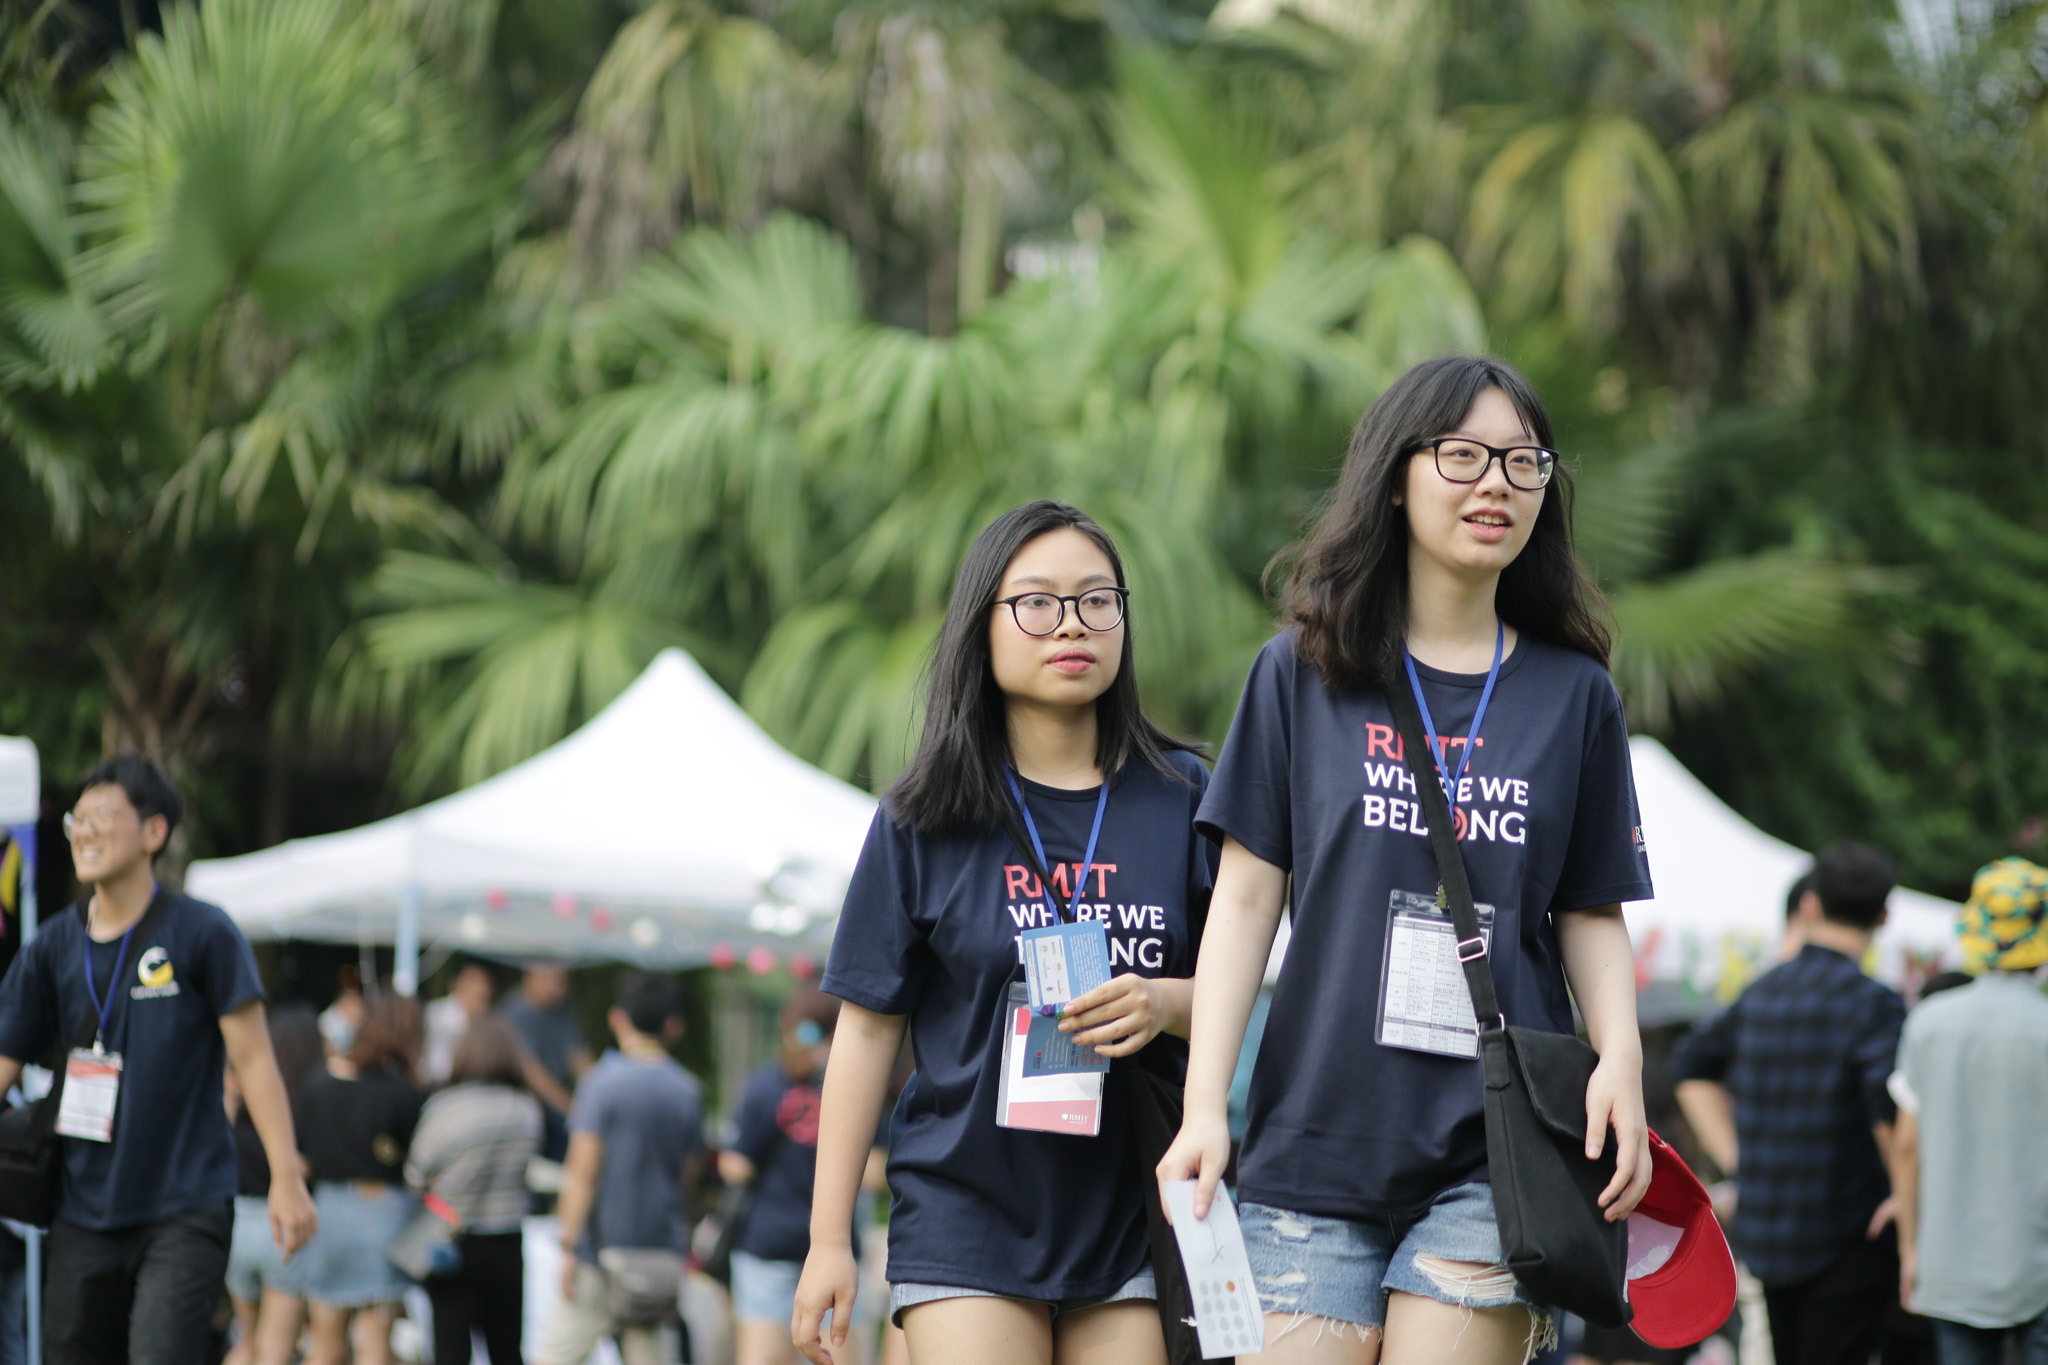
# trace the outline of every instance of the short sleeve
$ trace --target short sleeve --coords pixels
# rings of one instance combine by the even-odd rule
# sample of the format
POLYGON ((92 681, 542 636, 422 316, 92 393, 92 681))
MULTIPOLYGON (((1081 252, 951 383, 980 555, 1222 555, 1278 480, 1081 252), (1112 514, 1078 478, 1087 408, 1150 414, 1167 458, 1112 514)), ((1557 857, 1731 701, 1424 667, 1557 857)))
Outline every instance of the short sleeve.
POLYGON ((776 1115, 781 1089, 772 1073, 757 1072, 747 1085, 736 1121, 737 1131, 732 1150, 759 1166, 777 1134, 776 1115))
POLYGON ((196 943, 199 967, 197 984, 210 1010, 217 1017, 224 1016, 252 1001, 266 998, 252 950, 244 935, 223 910, 197 902, 203 911, 196 943))
POLYGON ((1873 1011, 1869 1026, 1859 1036, 1851 1055, 1867 1117, 1872 1125, 1893 1122, 1898 1106, 1889 1088, 1889 1082, 1896 1069, 1900 1040, 1905 1018, 1903 1002, 1895 992, 1885 989, 1873 994, 1873 1011))
POLYGON ((1920 1102, 1902 1070, 1894 1070, 1887 1080, 1887 1089, 1898 1110, 1907 1114, 1918 1115, 1920 1108, 1920 1102))
POLYGON ((1675 1083, 1690 1080, 1723 1081, 1732 1061, 1737 1008, 1731 1006, 1685 1035, 1674 1048, 1669 1070, 1675 1083))
POLYGON ((1620 701, 1604 674, 1595 699, 1601 710, 1585 738, 1569 842, 1550 908, 1553 913, 1581 910, 1622 901, 1651 899, 1653 893, 1633 778, 1626 725, 1620 701))
POLYGON ((46 934, 18 953, 0 984, 0 1055, 22 1062, 39 1062, 50 1047, 57 1008, 44 963, 51 935, 46 934))
POLYGON ((416 1192, 429 1189, 448 1158, 455 1125, 450 1115, 453 1111, 451 1101, 429 1101, 423 1110, 408 1147, 403 1174, 407 1185, 416 1192))
POLYGON ((915 917, 918 895, 914 833, 898 825, 884 806, 877 809, 849 886, 820 988, 827 993, 876 1013, 895 1015, 911 1013, 919 1000, 923 964, 927 955, 927 932, 915 917))
POLYGON ((1196 816, 1196 829, 1219 846, 1228 835, 1257 857, 1286 871, 1292 868, 1291 791, 1291 685, 1297 665, 1291 634, 1268 642, 1254 662, 1228 736, 1196 816))
POLYGON ((605 1136, 610 1125, 609 1081, 608 1068, 601 1065, 586 1072, 574 1095, 568 1121, 570 1131, 605 1136))

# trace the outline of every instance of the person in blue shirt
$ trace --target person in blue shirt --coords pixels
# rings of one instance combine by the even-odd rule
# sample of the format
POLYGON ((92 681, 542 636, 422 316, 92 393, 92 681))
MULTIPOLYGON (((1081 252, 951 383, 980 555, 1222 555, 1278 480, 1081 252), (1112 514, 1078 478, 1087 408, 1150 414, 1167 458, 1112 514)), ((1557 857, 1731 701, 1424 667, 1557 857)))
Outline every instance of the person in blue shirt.
POLYGON ((155 763, 123 754, 86 773, 66 824, 74 867, 92 894, 48 923, 0 981, 0 1094, 13 1084, 23 1063, 59 1046, 68 1055, 93 1022, 86 1048, 121 1057, 110 1130, 65 1136, 63 1170, 45 1264, 45 1355, 53 1365, 201 1361, 227 1267, 237 1182, 235 1142, 222 1097, 225 1068, 231 1064, 268 1161, 271 1232, 287 1260, 313 1235, 318 1220, 301 1171, 287 1094, 271 1047, 253 954, 239 930, 221 909, 158 886, 152 868, 183 811, 177 791, 155 763))
POLYGON ((1600 1199, 1609 1220, 1625 1218, 1649 1183, 1649 1166, 1631 949, 1618 902, 1650 896, 1620 701, 1610 677, 1596 591, 1572 555, 1569 488, 1541 402, 1525 378, 1492 359, 1453 357, 1423 363, 1396 381, 1363 416, 1324 514, 1294 555, 1284 603, 1287 630, 1259 653, 1196 824, 1222 844, 1221 867, 1199 964, 1183 1129, 1157 1168, 1160 1180, 1197 1178, 1196 1210, 1204 1214, 1230 1155, 1227 1089, 1284 903, 1291 902, 1292 934, 1254 1066, 1237 1188, 1250 1265, 1266 1316, 1266 1361, 1522 1361, 1555 1337, 1555 1314, 1527 1297, 1503 1261, 1488 1175, 1475 1021, 1438 899, 1439 870, 1388 696, 1404 687, 1418 697, 1481 918, 1505 1022, 1569 1034, 1575 1000, 1600 1060, 1587 1095, 1589 1148, 1616 1143, 1618 1171, 1600 1199))
POLYGON ((908 1029, 917 1067, 896 1108, 889 1144, 891 1313, 903 1327, 912 1361, 1159 1362, 1165 1358, 1129 1113, 1117 1084, 1105 1087, 1095 1135, 998 1124, 1011 984, 1022 980, 1019 930, 1077 917, 1105 921, 1110 981, 1069 1001, 1058 1027, 1078 1046, 1181 1074, 1196 935, 1211 886, 1211 857, 1191 825, 1207 772, 1196 756, 1148 722, 1138 704, 1121 561, 1103 528, 1070 506, 1036 501, 997 518, 971 546, 934 647, 923 731, 911 763, 878 810, 849 888, 822 988, 844 1001, 825 1078, 807 1259, 797 1288, 792 1336, 811 1361, 844 1360, 857 1271, 850 1238, 857 1191, 899 1045, 908 1029))

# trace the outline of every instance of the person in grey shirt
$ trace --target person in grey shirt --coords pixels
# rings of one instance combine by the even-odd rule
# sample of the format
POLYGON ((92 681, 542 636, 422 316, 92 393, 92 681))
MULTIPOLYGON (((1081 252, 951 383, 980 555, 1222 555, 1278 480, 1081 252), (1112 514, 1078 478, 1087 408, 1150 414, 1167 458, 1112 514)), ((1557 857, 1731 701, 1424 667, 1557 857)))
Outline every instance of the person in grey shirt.
POLYGON ((1980 868, 1962 913, 1962 946, 1982 975, 1973 983, 1925 1001, 1906 1019, 1892 1090, 1900 1109, 1892 1156, 1900 1242, 1902 1302, 1933 1319, 1941 1365, 1999 1365, 2010 1337, 2023 1365, 2048 1365, 2048 1164, 2039 1155, 2043 1134, 2048 1132, 2048 1004, 2032 977, 2048 960, 2048 870, 2014 857, 1980 868))
POLYGON ((601 1264, 608 1249, 672 1252, 678 1287, 688 1234, 683 1200, 701 1165, 702 1098, 698 1080, 667 1054, 666 1045, 681 1034, 676 988, 670 977, 634 970, 623 975, 608 1023, 618 1042, 580 1081, 569 1120, 570 1138, 558 1208, 559 1235, 565 1258, 559 1300, 543 1331, 536 1356, 539 1365, 580 1365, 600 1337, 618 1335, 624 1365, 660 1365, 675 1358, 664 1326, 618 1322, 607 1305, 601 1264))

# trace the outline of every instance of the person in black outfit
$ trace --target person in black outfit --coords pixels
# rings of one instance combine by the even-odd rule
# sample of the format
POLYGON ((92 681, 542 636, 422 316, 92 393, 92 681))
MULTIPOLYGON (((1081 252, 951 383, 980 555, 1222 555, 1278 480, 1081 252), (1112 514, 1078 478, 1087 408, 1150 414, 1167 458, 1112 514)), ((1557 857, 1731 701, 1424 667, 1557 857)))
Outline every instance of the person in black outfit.
POLYGON ((302 1149, 313 1179, 323 1228, 308 1249, 306 1292, 312 1306, 313 1347, 307 1365, 338 1365, 349 1356, 349 1321, 361 1312, 374 1319, 368 1330, 356 1332, 356 1365, 390 1365, 389 1326, 410 1282, 385 1259, 385 1251, 418 1206, 404 1188, 403 1166, 423 1102, 412 1078, 422 1029, 414 1001, 385 994, 372 998, 348 1056, 333 1058, 304 1082, 293 1106, 302 1149))

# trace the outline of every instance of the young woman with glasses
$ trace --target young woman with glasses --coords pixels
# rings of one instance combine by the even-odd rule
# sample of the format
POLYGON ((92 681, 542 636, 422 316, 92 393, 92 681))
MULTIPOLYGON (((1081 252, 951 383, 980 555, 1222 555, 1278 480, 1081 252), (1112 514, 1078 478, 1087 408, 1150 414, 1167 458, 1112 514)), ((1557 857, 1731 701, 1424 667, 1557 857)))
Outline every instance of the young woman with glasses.
POLYGON ((1197 1210, 1205 1210, 1230 1153, 1225 1096, 1284 901, 1292 902, 1292 934, 1253 1075, 1236 1193, 1268 1336, 1260 1361, 1515 1364, 1555 1338, 1554 1313, 1528 1299, 1503 1263, 1490 1192, 1474 1021, 1438 892, 1439 872, 1388 694, 1402 688, 1418 698, 1479 910, 1506 1023, 1571 1033, 1575 1000, 1600 1061, 1587 1094, 1589 1148, 1614 1142, 1618 1171, 1601 1198, 1610 1220, 1626 1217, 1650 1179, 1631 951, 1618 902, 1650 896, 1620 701, 1606 670, 1609 645, 1598 594, 1573 555, 1569 488, 1540 399, 1521 375, 1493 360, 1450 357, 1411 369, 1363 415, 1327 509, 1296 553, 1283 604, 1287 629, 1258 656, 1197 825, 1222 844, 1221 866, 1197 976, 1184 1127, 1157 1170, 1160 1180, 1198 1178, 1197 1210))
POLYGON ((822 988, 844 1000, 824 1083, 808 1256, 797 1291, 792 1336, 811 1361, 843 1360, 857 1274, 848 1231, 890 1070, 907 1029, 917 1068, 895 1111, 889 1146, 891 1313, 904 1329, 912 1362, 1161 1362, 1164 1358, 1136 1161, 1120 1087, 1093 1073, 1057 1081, 1076 1097, 1035 1107, 1005 1087, 1006 1043, 1025 1047, 1036 1013, 1011 992, 1023 979, 1021 930, 1075 920, 1105 921, 1108 981, 1035 1020, 1085 1051, 1117 1059, 1146 1051, 1146 1064, 1181 1074, 1191 988, 1188 978, 1211 883, 1213 853, 1191 824, 1207 775, 1199 759, 1144 718, 1137 699, 1122 565, 1107 533, 1073 507, 1038 501, 997 518, 967 552, 934 653, 922 735, 908 770, 884 797, 851 883, 822 988))

